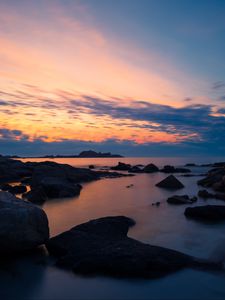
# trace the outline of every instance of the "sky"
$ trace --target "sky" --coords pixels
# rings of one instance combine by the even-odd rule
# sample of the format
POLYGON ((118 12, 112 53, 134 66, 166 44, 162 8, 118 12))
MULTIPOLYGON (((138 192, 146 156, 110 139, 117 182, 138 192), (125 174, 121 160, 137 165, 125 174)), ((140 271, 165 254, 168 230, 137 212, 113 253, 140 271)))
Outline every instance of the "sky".
POLYGON ((220 156, 224 154, 225 146, 225 0, 114 0, 0 0, 0 154, 16 155, 76 154, 83 150, 109 151, 127 156, 170 156, 205 155, 220 156))

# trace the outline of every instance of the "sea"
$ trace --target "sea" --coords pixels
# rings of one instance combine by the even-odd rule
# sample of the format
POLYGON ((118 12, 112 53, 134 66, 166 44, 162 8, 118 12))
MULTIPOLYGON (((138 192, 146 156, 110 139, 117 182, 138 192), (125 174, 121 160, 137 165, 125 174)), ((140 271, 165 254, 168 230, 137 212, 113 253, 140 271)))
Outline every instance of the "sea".
MULTIPOLYGON (((103 179, 83 184, 83 189, 78 197, 63 199, 53 199, 45 203, 42 207, 48 215, 51 237, 67 230, 74 226, 93 219, 108 216, 122 215, 133 218, 136 222, 135 226, 130 229, 128 235, 145 243, 171 248, 201 258, 211 258, 225 253, 225 223, 215 224, 207 224, 188 219, 184 215, 184 210, 189 205, 170 205, 166 201, 169 196, 176 194, 194 196, 200 188, 196 183, 201 177, 184 177, 179 174, 175 176, 186 186, 176 193, 158 188, 154 185, 168 175, 159 172, 151 174, 137 174, 132 177, 125 177, 110 179, 103 179), (160 200, 160 206, 151 205, 160 200), (126 187, 132 184, 131 188, 126 187)), ((199 299, 203 300, 225 299, 225 272, 210 272, 188 269, 180 271, 159 279, 118 279, 102 276, 85 277, 77 275, 71 272, 57 268, 51 259, 47 267, 38 253, 7 262, 0 267, 0 299, 47 300, 101 300, 106 299, 117 300, 128 299, 139 300, 143 299, 166 300, 172 299, 195 300, 199 299)), ((65 163, 77 167, 87 167, 92 164, 98 170, 117 165, 118 161, 129 163, 133 165, 154 163, 159 167, 166 165, 183 166, 187 163, 206 164, 221 161, 225 161, 225 157, 216 158, 212 157, 158 157, 136 158, 70 158, 48 159, 60 163, 65 163)), ((197 175, 207 173, 209 167, 191 166, 191 172, 197 175)), ((214 204, 225 205, 221 200, 199 200, 194 205, 214 204)), ((22 161, 42 161, 47 159, 33 159, 29 158, 22 161)))

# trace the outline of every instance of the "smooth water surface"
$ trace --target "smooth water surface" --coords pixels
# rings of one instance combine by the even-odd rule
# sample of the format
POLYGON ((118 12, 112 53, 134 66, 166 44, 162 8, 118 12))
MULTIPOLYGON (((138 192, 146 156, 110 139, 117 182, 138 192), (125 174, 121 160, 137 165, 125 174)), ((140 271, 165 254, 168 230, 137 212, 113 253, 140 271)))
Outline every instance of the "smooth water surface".
MULTIPOLYGON (((225 223, 214 225, 201 223, 186 219, 184 215, 185 205, 177 206, 167 204, 166 199, 172 194, 182 194, 195 195, 199 189, 196 182, 200 177, 188 177, 176 176, 184 183, 185 188, 174 193, 155 187, 155 183, 169 175, 161 173, 139 174, 133 177, 127 177, 112 179, 104 179, 84 184, 80 196, 69 199, 51 200, 43 205, 49 219, 51 237, 76 225, 94 218, 112 215, 123 215, 133 218, 137 223, 129 232, 129 236, 154 245, 164 246, 203 258, 209 258, 213 252, 216 255, 218 249, 223 251, 225 238, 225 223), (151 205, 157 201, 162 202, 159 207, 151 205), (130 188, 126 187, 131 184, 135 185, 130 188)), ((225 273, 208 273, 188 269, 157 280, 135 280, 115 279, 104 277, 84 278, 56 268, 52 265, 47 267, 42 264, 40 257, 30 257, 16 262, 1 271, 0 290, 1 299, 118 299, 225 299, 225 273)), ((116 158, 111 159, 57 159, 56 162, 68 163, 74 166, 86 166, 93 163, 98 169, 102 167, 116 165, 119 160, 133 164, 145 164, 153 162, 160 166, 170 163, 178 166, 189 162, 204 163, 212 162, 216 159, 202 159, 197 161, 181 158, 116 158)), ((192 167, 192 171, 197 174, 206 172, 208 168, 198 167, 192 167)), ((225 202, 217 200, 209 200, 206 202, 212 204, 216 203, 223 205, 225 202)), ((195 205, 205 204, 205 200, 199 200, 195 205)))

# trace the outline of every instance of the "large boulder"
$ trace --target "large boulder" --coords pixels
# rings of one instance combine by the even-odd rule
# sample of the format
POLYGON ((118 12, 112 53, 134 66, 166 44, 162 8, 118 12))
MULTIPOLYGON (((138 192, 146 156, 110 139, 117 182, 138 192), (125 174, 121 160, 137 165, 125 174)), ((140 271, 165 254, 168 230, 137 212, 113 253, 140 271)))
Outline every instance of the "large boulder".
POLYGON ((183 188, 184 186, 174 175, 170 175, 155 185, 158 187, 168 189, 174 190, 183 188))
POLYGON ((160 171, 159 170, 159 168, 155 165, 151 163, 147 165, 143 168, 143 172, 146 173, 152 173, 160 171))
POLYGON ((47 202, 48 198, 43 187, 40 186, 35 189, 31 190, 26 193, 22 194, 23 198, 33 203, 38 204, 43 204, 46 200, 47 202))
POLYGON ((22 200, 17 198, 11 194, 7 192, 0 191, 0 241, 1 245, 0 249, 0 253, 7 254, 25 251, 32 249, 47 242, 49 235, 48 219, 44 211, 31 203, 22 200))
POLYGON ((187 195, 176 195, 169 197, 167 200, 168 203, 173 204, 191 204, 197 201, 197 197, 190 197, 187 195))
POLYGON ((187 217, 192 218, 197 220, 208 221, 225 221, 225 206, 219 205, 208 205, 204 206, 190 207, 186 208, 184 213, 187 217))
POLYGON ((88 222, 77 226, 49 240, 46 245, 49 253, 57 257, 57 265, 75 271, 73 272, 88 275, 98 274, 124 277, 157 278, 182 269, 188 267, 216 268, 221 267, 212 263, 201 261, 180 252, 161 247, 148 245, 134 239, 127 237, 127 233, 130 226, 135 225, 132 219, 122 216, 115 217, 107 217, 94 220, 88 222))

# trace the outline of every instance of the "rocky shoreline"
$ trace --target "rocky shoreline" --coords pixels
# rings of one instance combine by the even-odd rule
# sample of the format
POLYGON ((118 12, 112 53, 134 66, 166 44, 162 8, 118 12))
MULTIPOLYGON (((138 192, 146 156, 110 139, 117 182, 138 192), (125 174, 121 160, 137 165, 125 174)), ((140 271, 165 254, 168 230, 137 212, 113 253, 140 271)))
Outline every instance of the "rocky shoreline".
MULTIPOLYGON (((174 174, 182 175, 186 173, 192 173, 189 169, 181 167, 165 166, 161 169, 151 163, 146 166, 134 166, 120 162, 108 171, 98 171, 88 168, 76 168, 69 165, 52 162, 26 162, 0 157, 0 180, 1 184, 0 199, 0 237, 2 244, 0 251, 2 255, 12 255, 35 249, 41 245, 45 245, 50 255, 56 258, 56 265, 71 270, 78 274, 91 275, 96 274, 120 277, 154 278, 161 277, 185 268, 199 268, 203 270, 223 270, 223 262, 215 262, 196 258, 174 250, 142 243, 127 236, 129 228, 135 225, 135 221, 125 216, 104 217, 81 224, 55 237, 49 238, 49 228, 47 216, 41 207, 37 206, 53 198, 62 198, 78 196, 81 191, 82 183, 107 178, 115 178, 123 176, 130 176, 134 173, 153 173, 160 172, 168 175, 162 181, 156 184, 156 188, 162 188, 170 190, 182 189, 184 185, 174 174), (19 194, 24 200, 14 196, 19 194)), ((203 186, 205 190, 199 190, 198 196, 181 195, 175 194, 167 199, 168 205, 192 205, 198 201, 198 197, 205 199, 215 198, 223 201, 225 197, 225 163, 213 164, 213 169, 209 170, 204 178, 197 181, 198 185, 203 186), (213 192, 207 190, 209 187, 213 192)), ((225 221, 225 205, 207 205, 193 207, 185 207, 184 214, 187 218, 202 222, 218 222, 225 221)), ((189 164, 189 168, 194 166, 189 164)))

